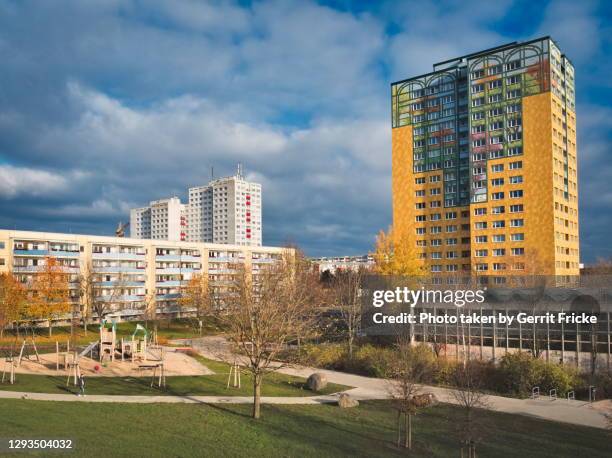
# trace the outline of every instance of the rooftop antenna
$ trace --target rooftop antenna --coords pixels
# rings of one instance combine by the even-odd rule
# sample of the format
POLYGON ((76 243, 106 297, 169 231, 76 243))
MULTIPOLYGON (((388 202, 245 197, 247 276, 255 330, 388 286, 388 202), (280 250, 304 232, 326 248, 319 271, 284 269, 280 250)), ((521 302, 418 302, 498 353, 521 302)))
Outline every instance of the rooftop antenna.
POLYGON ((215 179, 214 178, 214 168, 212 165, 210 169, 211 176, 211 180, 215 179))
POLYGON ((237 166, 237 176, 240 178, 242 178, 243 174, 243 171, 242 164, 239 162, 237 166))

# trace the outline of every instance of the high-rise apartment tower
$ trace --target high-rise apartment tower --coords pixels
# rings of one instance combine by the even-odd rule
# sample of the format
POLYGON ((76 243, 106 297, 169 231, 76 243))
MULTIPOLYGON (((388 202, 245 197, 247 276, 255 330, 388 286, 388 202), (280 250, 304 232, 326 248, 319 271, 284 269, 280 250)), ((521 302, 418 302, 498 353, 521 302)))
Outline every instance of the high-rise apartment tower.
POLYGON ((496 276, 536 274, 566 276, 579 274, 579 243, 575 98, 573 65, 549 36, 522 43, 512 43, 434 64, 432 72, 391 84, 392 110, 393 217, 395 236, 414 247, 416 258, 432 273, 473 273, 496 276))

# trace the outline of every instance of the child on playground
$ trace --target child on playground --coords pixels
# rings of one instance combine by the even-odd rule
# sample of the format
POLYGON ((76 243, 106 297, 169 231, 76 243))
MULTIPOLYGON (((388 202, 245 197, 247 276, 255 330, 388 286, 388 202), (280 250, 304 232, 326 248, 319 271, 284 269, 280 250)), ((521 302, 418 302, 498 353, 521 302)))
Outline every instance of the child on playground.
POLYGON ((79 392, 77 396, 86 396, 85 393, 85 379, 84 375, 81 374, 78 379, 79 392))

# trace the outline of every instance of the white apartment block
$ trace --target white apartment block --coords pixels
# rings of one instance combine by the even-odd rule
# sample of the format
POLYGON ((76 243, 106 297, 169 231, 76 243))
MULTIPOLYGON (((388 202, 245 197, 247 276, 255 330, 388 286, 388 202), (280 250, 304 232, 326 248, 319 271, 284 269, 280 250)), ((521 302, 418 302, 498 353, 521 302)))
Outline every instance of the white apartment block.
POLYGON ((187 224, 186 219, 186 206, 182 204, 178 196, 166 199, 162 199, 150 202, 149 206, 140 208, 132 209, 130 213, 130 235, 132 238, 177 241, 184 241, 186 237, 187 224))
POLYGON ((262 246, 262 192, 260 184, 246 181, 239 172, 237 175, 213 180, 206 186, 194 187, 189 189, 189 200, 187 214, 188 229, 187 234, 187 241, 198 241, 245 246, 262 246))
POLYGON ((70 274, 71 295, 75 304, 79 302, 79 279, 92 271, 94 278, 94 289, 99 300, 108 301, 114 316, 126 318, 141 316, 147 308, 161 314, 175 313, 183 289, 194 274, 207 274, 212 287, 223 289, 239 270, 241 264, 255 276, 262 267, 279 259, 288 249, 275 247, 257 247, 207 243, 52 233, 0 230, 0 272, 12 272, 20 281, 27 284, 44 266, 48 257, 55 257, 66 273, 70 274))

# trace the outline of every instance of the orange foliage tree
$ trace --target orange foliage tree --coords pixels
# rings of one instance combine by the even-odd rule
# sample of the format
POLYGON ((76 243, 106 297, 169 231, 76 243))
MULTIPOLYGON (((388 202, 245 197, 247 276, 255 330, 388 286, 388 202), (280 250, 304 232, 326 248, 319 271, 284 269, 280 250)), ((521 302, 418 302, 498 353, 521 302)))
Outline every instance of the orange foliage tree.
POLYGON ((23 317, 27 301, 26 291, 23 285, 15 279, 13 275, 9 273, 2 273, 0 276, 0 336, 2 336, 7 325, 17 322, 23 317))
POLYGON ((62 267, 56 258, 52 257, 46 257, 42 270, 35 275, 33 280, 30 285, 30 304, 28 310, 28 314, 31 319, 45 319, 49 321, 49 336, 52 335, 51 319, 61 314, 69 312, 71 307, 71 303, 69 291, 69 275, 62 267))
POLYGON ((394 233, 393 229, 391 226, 387 232, 381 230, 376 239, 375 250, 373 255, 375 262, 375 271, 380 274, 387 275, 412 276, 420 276, 425 274, 424 268, 417 258, 414 246, 410 246, 407 236, 394 233))

